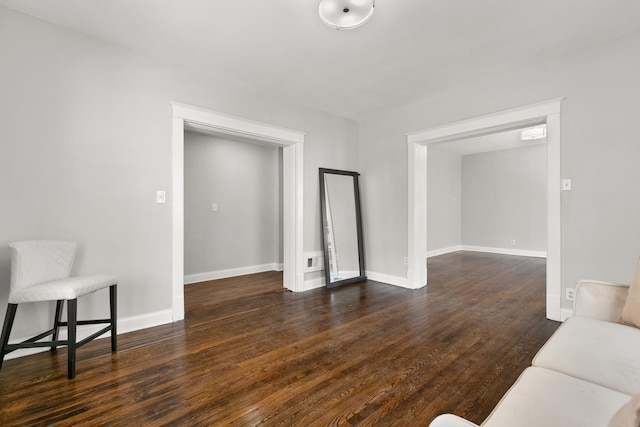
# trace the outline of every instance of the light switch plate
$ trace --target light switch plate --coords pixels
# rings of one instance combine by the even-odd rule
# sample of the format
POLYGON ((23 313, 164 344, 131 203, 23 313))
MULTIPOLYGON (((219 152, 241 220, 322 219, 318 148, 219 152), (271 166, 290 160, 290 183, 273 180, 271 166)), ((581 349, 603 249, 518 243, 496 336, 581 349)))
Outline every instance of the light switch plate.
POLYGON ((158 190, 156 196, 156 202, 160 204, 162 204, 166 203, 166 195, 165 191, 161 190, 158 190))
POLYGON ((572 188, 572 183, 571 179, 562 179, 562 191, 570 191, 572 188))

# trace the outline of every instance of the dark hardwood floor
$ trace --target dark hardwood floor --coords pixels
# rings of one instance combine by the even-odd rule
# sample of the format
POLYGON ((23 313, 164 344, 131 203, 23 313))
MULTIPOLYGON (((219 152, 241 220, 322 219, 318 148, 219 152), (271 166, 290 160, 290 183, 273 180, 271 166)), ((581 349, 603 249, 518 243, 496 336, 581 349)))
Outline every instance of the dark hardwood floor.
POLYGON ((225 287, 226 298, 215 298, 216 282, 185 287, 186 321, 119 335, 119 352, 110 354, 108 339, 97 340, 79 350, 76 379, 66 380, 66 353, 64 349, 6 361, 0 373, 0 425, 116 425, 153 426, 236 425, 240 426, 427 425, 439 413, 452 412, 478 423, 485 418, 559 324, 545 319, 545 263, 544 259, 460 252, 429 259, 429 287, 418 290, 407 290, 371 281, 328 290, 319 289, 297 294, 279 291, 282 277, 276 273, 249 276, 241 280, 262 284, 271 292, 255 292, 254 285, 238 286, 238 295, 225 287))
POLYGON ((187 317, 190 311, 194 311, 197 307, 209 305, 217 305, 234 301, 235 300, 243 300, 253 297, 276 292, 287 292, 283 285, 282 272, 271 271, 268 272, 202 282, 185 286, 185 308, 187 317))

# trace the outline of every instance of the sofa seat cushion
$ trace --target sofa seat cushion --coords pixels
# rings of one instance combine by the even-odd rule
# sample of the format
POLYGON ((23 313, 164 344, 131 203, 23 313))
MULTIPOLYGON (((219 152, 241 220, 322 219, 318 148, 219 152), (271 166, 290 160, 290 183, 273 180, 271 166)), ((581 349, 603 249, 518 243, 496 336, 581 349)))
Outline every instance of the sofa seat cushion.
POLYGON ((482 425, 484 427, 540 427, 544 426, 563 427, 604 427, 620 407, 630 400, 630 396, 616 391, 551 370, 534 367, 526 369, 482 425))
POLYGON ((607 322, 583 317, 571 317, 558 329, 537 354, 533 361, 533 366, 546 368, 597 384, 630 395, 640 393, 640 334, 640 329, 616 323, 607 322))

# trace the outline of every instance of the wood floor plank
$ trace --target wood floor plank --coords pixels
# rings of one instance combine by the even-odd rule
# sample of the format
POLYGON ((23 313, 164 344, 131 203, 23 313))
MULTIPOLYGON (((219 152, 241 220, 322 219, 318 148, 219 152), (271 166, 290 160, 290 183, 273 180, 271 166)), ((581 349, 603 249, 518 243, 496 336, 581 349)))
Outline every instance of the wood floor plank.
POLYGON ((270 272, 185 286, 186 320, 119 336, 119 352, 110 354, 108 340, 97 340, 79 349, 76 379, 66 380, 66 349, 5 361, 0 376, 0 425, 159 425, 233 425, 237 426, 346 425, 426 425, 438 414, 450 411, 480 424, 559 324, 545 319, 545 263, 543 259, 464 252, 429 258, 429 286, 419 290, 408 290, 370 281, 332 289, 318 289, 298 294, 282 290, 282 273, 270 272))

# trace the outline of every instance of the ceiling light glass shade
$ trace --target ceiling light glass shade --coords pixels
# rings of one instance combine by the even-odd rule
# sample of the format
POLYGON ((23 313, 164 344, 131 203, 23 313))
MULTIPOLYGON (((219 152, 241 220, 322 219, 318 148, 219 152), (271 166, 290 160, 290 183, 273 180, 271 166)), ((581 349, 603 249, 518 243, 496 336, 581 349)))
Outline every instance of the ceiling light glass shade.
POLYGON ((360 26, 370 19, 373 14, 375 6, 375 0, 319 0, 319 14, 322 21, 328 26, 339 30, 344 29, 352 29, 360 26))
POLYGON ((532 128, 523 129, 520 134, 520 139, 524 141, 541 139, 546 137, 546 125, 540 125, 542 126, 530 127, 532 128))

